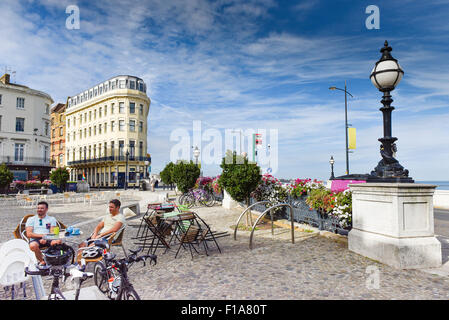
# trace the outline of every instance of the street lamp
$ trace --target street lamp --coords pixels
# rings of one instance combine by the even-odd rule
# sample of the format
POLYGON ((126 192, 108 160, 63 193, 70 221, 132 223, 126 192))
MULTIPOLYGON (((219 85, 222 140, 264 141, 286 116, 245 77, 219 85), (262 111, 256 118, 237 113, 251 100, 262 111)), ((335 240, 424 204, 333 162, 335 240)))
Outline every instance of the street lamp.
POLYGON ((334 165, 335 161, 332 155, 329 161, 329 162, 331 166, 331 176, 329 180, 333 180, 335 179, 334 172, 334 165))
POLYGON ((196 146, 193 152, 193 154, 196 159, 196 164, 198 167, 198 158, 200 154, 200 151, 197 146, 196 146))
POLYGON ((147 160, 145 162, 145 178, 148 178, 148 167, 150 162, 147 160))
POLYGON ((379 91, 383 92, 383 96, 381 102, 384 106, 379 109, 383 114, 383 127, 384 137, 378 139, 382 144, 380 148, 380 152, 382 159, 374 170, 370 174, 370 180, 374 181, 389 182, 414 182, 412 178, 408 177, 409 171, 403 168, 395 158, 393 154, 396 150, 396 146, 395 142, 397 138, 392 136, 391 112, 395 109, 391 104, 393 101, 390 94, 400 82, 404 73, 396 59, 394 59, 390 53, 392 49, 385 40, 384 46, 380 51, 382 55, 379 61, 377 61, 371 73, 370 78, 372 83, 379 91))
POLYGON ((348 94, 353 98, 352 94, 351 94, 347 91, 346 80, 345 83, 345 88, 343 89, 338 88, 333 86, 334 87, 329 87, 330 90, 337 90, 344 91, 345 93, 345 128, 346 148, 346 175, 350 174, 349 173, 349 159, 348 140, 348 130, 347 111, 347 94, 348 94))
POLYGON ((125 188, 123 189, 127 190, 128 184, 128 159, 130 154, 128 150, 128 148, 125 155, 126 155, 126 160, 125 177, 125 188))

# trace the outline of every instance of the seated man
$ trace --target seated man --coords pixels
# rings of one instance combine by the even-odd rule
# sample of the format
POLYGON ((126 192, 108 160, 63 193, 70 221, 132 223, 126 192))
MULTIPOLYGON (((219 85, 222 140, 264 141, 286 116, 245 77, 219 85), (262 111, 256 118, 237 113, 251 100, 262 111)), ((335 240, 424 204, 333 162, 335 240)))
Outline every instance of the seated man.
POLYGON ((41 250, 42 249, 51 245, 61 244, 61 240, 53 240, 51 241, 43 239, 44 235, 49 233, 53 231, 53 228, 57 226, 57 220, 53 217, 47 215, 48 207, 48 203, 44 201, 40 201, 37 206, 37 215, 30 218, 26 221, 26 235, 30 240, 29 246, 31 250, 35 253, 36 257, 40 264, 44 265, 45 263, 41 250))
POLYGON ((114 199, 109 202, 109 214, 105 216, 101 222, 96 226, 91 236, 78 246, 81 248, 94 245, 94 240, 100 239, 107 240, 110 235, 111 234, 118 231, 121 227, 126 226, 126 220, 123 214, 120 213, 120 208, 121 204, 118 199, 114 199))

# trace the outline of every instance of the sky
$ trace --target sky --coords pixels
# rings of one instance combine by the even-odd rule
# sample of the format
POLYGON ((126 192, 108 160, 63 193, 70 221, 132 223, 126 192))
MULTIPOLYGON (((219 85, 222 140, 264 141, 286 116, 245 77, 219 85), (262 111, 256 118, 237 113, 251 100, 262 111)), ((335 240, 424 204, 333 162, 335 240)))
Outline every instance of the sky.
MULTIPOLYGON (((6 67, 16 71, 15 81, 51 95, 55 103, 65 102, 67 98, 115 75, 127 74, 140 77, 146 82, 151 103, 148 121, 148 150, 152 158, 152 172, 157 173, 171 160, 170 155, 179 141, 173 139, 173 133, 180 129, 188 132, 190 147, 194 146, 193 135, 194 122, 201 123, 201 131, 218 130, 225 138, 225 130, 266 130, 259 154, 267 151, 266 145, 270 143, 271 164, 276 163, 275 176, 279 178, 307 178, 328 179, 330 175, 330 155, 335 158, 335 175, 345 175, 345 129, 344 92, 328 90, 330 86, 347 89, 353 96, 348 98, 348 121, 357 131, 357 148, 350 155, 350 173, 370 173, 381 159, 378 139, 383 137, 381 103, 382 94, 369 81, 370 72, 381 55, 379 51, 386 39, 393 48, 392 54, 398 61, 405 73, 401 82, 392 93, 394 110, 392 116, 393 136, 397 137, 397 158, 415 180, 449 180, 449 22, 449 0, 414 1, 312 0, 308 1, 242 0, 153 0, 149 1, 1 0, 0 5, 0 72, 6 67), (80 29, 66 28, 66 21, 70 15, 65 8, 75 4, 79 9, 80 29), (368 29, 365 22, 372 14, 365 11, 370 4, 379 7, 379 29, 368 29)), ((204 162, 202 166, 203 174, 213 176, 221 173, 220 164, 204 162)), ((252 138, 248 137, 243 149, 250 152, 252 138)), ((202 141, 198 148, 206 153, 208 141, 202 141)), ((233 149, 239 150, 237 142, 233 149)))

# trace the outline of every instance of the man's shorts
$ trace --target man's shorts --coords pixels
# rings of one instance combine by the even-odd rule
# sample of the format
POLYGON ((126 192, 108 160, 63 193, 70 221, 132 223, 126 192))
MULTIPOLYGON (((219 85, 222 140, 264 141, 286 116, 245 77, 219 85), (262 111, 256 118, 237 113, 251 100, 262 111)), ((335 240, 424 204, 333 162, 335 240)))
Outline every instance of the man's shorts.
POLYGON ((43 244, 39 241, 42 240, 37 238, 33 238, 30 240, 30 244, 34 242, 37 242, 39 245, 39 249, 40 249, 48 248, 50 245, 50 241, 48 240, 44 240, 46 241, 45 244, 43 244))

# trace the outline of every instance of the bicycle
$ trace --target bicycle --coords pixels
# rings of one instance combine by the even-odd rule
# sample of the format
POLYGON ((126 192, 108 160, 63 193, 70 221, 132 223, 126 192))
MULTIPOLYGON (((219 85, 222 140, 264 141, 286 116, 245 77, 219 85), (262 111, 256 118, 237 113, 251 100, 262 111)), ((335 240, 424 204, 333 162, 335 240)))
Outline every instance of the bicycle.
POLYGON ((142 247, 137 250, 130 250, 131 254, 127 258, 123 258, 118 260, 115 259, 116 255, 113 253, 108 252, 104 248, 103 255, 103 259, 95 264, 94 269, 94 280, 95 284, 102 293, 106 294, 109 299, 114 300, 140 300, 139 296, 130 282, 127 273, 129 268, 133 263, 141 261, 146 265, 146 259, 150 258, 152 263, 157 264, 157 256, 153 255, 145 255, 137 257, 137 253, 141 251, 142 247))
POLYGON ((215 202, 215 198, 211 191, 204 189, 199 188, 201 189, 192 189, 180 196, 179 201, 180 205, 185 205, 189 208, 191 208, 197 203, 201 204, 205 206, 209 207, 213 206, 215 202))
POLYGON ((34 271, 29 270, 27 266, 25 269, 25 274, 30 275, 35 275, 46 276, 50 275, 53 276, 53 280, 51 290, 47 300, 66 300, 59 286, 59 279, 62 278, 64 283, 69 275, 75 283, 75 300, 78 300, 82 283, 88 279, 93 277, 95 275, 90 272, 84 272, 86 265, 84 259, 82 259, 82 264, 80 267, 77 263, 76 265, 70 263, 70 264, 60 266, 46 265, 43 266, 39 265, 36 266, 38 270, 34 271))

